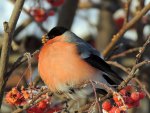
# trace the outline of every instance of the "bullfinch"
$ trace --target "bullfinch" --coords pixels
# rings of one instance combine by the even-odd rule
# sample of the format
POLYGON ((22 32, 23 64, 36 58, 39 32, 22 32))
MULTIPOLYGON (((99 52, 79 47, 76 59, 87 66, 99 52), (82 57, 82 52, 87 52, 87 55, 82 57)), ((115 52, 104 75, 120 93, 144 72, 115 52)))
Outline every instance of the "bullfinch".
MULTIPOLYGON (((54 27, 54 28, 50 30, 47 34, 43 35, 43 39, 44 39, 48 40, 46 42, 41 49, 39 54, 38 67, 39 73, 42 79, 48 87, 53 93, 57 93, 62 94, 63 92, 66 96, 66 98, 76 99, 77 98, 82 98, 86 97, 86 95, 90 94, 93 90, 91 86, 87 86, 81 87, 82 86, 87 82, 91 80, 92 81, 98 81, 108 85, 116 85, 120 83, 123 79, 115 73, 107 63, 101 58, 101 54, 94 48, 82 39, 80 38, 75 34, 67 29, 63 27, 54 27)), ((99 87, 99 89, 105 90, 103 88, 99 87)))

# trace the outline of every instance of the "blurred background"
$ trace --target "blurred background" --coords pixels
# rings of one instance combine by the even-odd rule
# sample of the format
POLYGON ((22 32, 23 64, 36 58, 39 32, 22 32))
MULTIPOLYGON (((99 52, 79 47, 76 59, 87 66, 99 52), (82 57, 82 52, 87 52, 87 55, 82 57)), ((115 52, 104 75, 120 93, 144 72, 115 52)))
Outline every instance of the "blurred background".
MULTIPOLYGON (((26 52, 32 53, 36 50, 40 49, 42 45, 41 40, 42 35, 48 31, 55 26, 63 26, 71 30, 80 37, 84 39, 94 47, 95 47, 101 52, 105 49, 108 44, 113 36, 115 34, 121 29, 125 22, 125 21, 130 21, 144 6, 150 2, 150 0, 26 0, 21 14, 14 34, 9 62, 9 69, 17 58, 26 52), (127 14, 126 6, 129 5, 129 11, 127 14), (126 14, 128 15, 128 19, 126 20, 126 14)), ((109 60, 110 56, 117 54, 129 49, 139 47, 145 42, 147 38, 150 34, 150 14, 149 12, 144 16, 131 28, 130 28, 118 42, 115 50, 110 52, 110 54, 105 57, 109 60)), ((8 81, 5 91, 9 91, 11 88, 16 86, 19 81, 19 86, 27 86, 31 78, 29 72, 23 72, 27 68, 27 64, 23 64, 13 72, 8 81), (20 78, 24 75, 22 79, 20 78)), ((10 17, 14 6, 15 0, 0 0, 0 54, 3 41, 3 21, 9 21, 10 17)), ((150 66, 145 66, 140 70, 138 77, 150 92, 150 66)), ((135 62, 135 57, 138 51, 136 51, 124 57, 110 59, 118 62, 123 65, 127 67, 131 67, 135 62)), ((130 113, 150 113, 150 102, 147 97, 141 102, 141 106, 135 109, 130 110, 130 113)), ((34 57, 32 64, 32 78, 38 85, 43 84, 39 77, 37 68, 37 64, 38 60, 34 57)), ((3 109, 2 113, 10 113, 14 109, 8 105, 4 100, 2 108, 3 109)), ((142 60, 150 58, 150 47, 147 47, 142 57, 142 60)), ((123 72, 117 69, 116 70, 123 76, 125 76, 123 72)))

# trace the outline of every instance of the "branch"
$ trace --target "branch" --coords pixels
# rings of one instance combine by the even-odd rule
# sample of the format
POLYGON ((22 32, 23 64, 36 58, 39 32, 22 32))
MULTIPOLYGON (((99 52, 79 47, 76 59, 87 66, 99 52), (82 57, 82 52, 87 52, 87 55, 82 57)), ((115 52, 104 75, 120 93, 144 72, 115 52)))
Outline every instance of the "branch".
POLYGON ((117 67, 126 73, 127 73, 128 75, 131 70, 128 68, 127 68, 120 64, 116 62, 111 61, 107 61, 107 63, 116 67, 117 67))
POLYGON ((124 23, 124 25, 129 21, 129 17, 130 9, 131 1, 133 0, 127 0, 127 3, 125 3, 125 7, 126 15, 124 23))
POLYGON ((102 52, 104 53, 102 53, 105 58, 109 52, 110 52, 113 47, 117 42, 123 35, 126 31, 134 25, 146 12, 150 10, 150 3, 146 5, 141 11, 142 12, 138 12, 136 16, 134 17, 127 23, 121 28, 123 29, 119 29, 121 30, 115 35, 113 37, 111 41, 104 51, 102 52))
POLYGON ((140 50, 139 48, 139 52, 136 56, 136 63, 138 63, 140 59, 146 48, 146 47, 150 42, 150 35, 147 40, 144 44, 140 50))
POLYGON ((23 30, 29 25, 32 23, 32 19, 30 18, 29 18, 25 20, 20 24, 22 25, 18 26, 18 29, 17 27, 14 33, 14 38, 23 30))
POLYGON ((130 80, 135 77, 135 71, 142 66, 146 64, 150 64, 150 61, 144 60, 146 61, 143 61, 139 63, 134 66, 133 67, 130 73, 129 72, 129 76, 118 86, 118 90, 122 89, 125 85, 127 85, 130 80))
POLYGON ((96 105, 97 103, 98 112, 101 113, 102 113, 99 102, 98 101, 96 90, 95 85, 94 85, 92 80, 90 80, 94 93, 95 97, 96 105))
MULTIPOLYGON (((27 62, 28 58, 27 60, 27 57, 26 57, 23 55, 21 56, 15 61, 10 69, 10 70, 5 73, 5 77, 4 81, 7 82, 8 79, 14 70, 18 68, 20 65, 26 62, 27 62)), ((31 54, 31 58, 32 57, 38 53, 39 51, 40 50, 36 50, 35 52, 31 54)))
POLYGON ((4 74, 7 70, 7 65, 9 60, 9 56, 11 45, 10 47, 12 40, 13 36, 16 25, 22 9, 23 5, 25 0, 17 0, 14 7, 13 11, 10 18, 9 22, 4 22, 4 37, 2 49, 1 56, 0 72, 0 97, 1 97, 0 100, 0 108, 1 106, 3 97, 4 89, 6 83, 4 81, 4 74))
POLYGON ((129 49, 118 54, 114 55, 109 58, 111 60, 122 57, 126 56, 126 55, 134 52, 139 51, 139 49, 143 48, 142 47, 139 47, 135 48, 129 49))

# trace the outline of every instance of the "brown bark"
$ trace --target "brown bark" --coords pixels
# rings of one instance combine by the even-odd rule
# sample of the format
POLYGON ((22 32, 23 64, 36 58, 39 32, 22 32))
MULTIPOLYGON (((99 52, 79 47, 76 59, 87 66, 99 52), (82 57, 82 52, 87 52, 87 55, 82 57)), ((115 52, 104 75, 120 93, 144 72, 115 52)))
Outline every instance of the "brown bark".
POLYGON ((79 0, 66 0, 59 13, 58 23, 57 24, 58 26, 62 26, 67 28, 70 29, 72 25, 76 11, 76 8, 77 10, 79 0))
MULTIPOLYGON (((96 48, 100 51, 104 50, 104 49, 107 45, 110 40, 110 39, 112 36, 114 32, 113 21, 112 16, 112 12, 105 8, 101 8, 100 11, 99 23, 98 28, 99 34, 98 32, 98 37, 96 39, 96 48)), ((104 1, 106 0, 101 1, 104 2, 101 4, 107 4, 109 1, 108 0, 104 1)))

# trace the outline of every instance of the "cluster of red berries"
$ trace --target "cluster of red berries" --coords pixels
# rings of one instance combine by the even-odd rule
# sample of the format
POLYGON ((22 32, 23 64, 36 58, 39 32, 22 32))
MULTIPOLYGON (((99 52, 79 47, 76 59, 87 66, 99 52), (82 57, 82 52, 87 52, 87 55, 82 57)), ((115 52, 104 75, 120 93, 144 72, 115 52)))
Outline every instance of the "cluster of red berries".
POLYGON ((102 104, 103 112, 106 113, 125 113, 127 109, 132 109, 130 108, 138 107, 140 104, 140 100, 144 98, 146 96, 144 92, 142 90, 136 91, 135 90, 133 86, 129 85, 127 86, 121 90, 118 92, 120 93, 116 93, 116 91, 113 95, 113 98, 105 101, 102 104))
MULTIPOLYGON (((29 11, 32 16, 36 22, 42 22, 46 20, 49 16, 51 16, 55 15, 55 10, 52 9, 54 8, 51 8, 47 10, 45 8, 37 7, 33 7, 35 8, 31 8, 30 11, 29 11)), ((64 2, 64 0, 47 0, 47 3, 51 5, 53 7, 57 7, 61 6, 64 2)))
MULTIPOLYGON (((23 86, 19 91, 16 87, 15 87, 10 90, 6 95, 5 99, 8 104, 16 106, 22 106, 26 105, 30 103, 34 97, 35 97, 40 93, 38 92, 42 92, 42 91, 47 89, 47 87, 43 87, 45 86, 41 87, 30 87, 25 89, 23 86)), ((49 95, 45 94, 42 95, 38 97, 40 98, 36 99, 39 100, 43 98, 44 98, 46 99, 42 100, 38 103, 32 106, 25 111, 28 113, 51 113, 59 111, 62 109, 61 106, 58 106, 50 107, 51 97, 49 95)))
POLYGON ((52 108, 49 107, 49 101, 47 100, 43 100, 41 101, 37 104, 33 106, 26 110, 27 113, 50 113, 57 112, 61 110, 61 108, 57 106, 52 108))
POLYGON ((16 89, 18 88, 12 88, 12 90, 7 93, 5 98, 6 102, 7 102, 12 105, 22 105, 26 103, 26 99, 30 98, 29 97, 29 93, 23 89, 20 91, 16 89))

